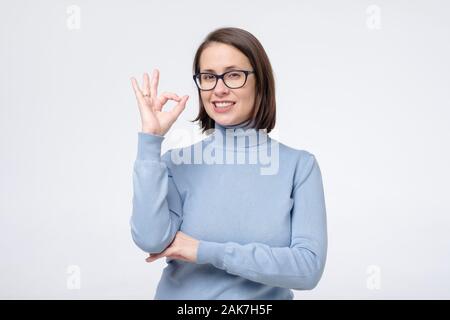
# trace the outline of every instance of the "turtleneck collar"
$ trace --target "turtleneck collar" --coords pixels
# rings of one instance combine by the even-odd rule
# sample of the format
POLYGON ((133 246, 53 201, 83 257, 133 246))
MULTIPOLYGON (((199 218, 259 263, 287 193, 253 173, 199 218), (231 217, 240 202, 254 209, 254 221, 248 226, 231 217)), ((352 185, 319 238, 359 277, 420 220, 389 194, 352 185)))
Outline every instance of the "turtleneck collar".
POLYGON ((226 149, 246 149, 267 144, 269 137, 265 130, 258 130, 253 127, 254 123, 251 118, 248 120, 237 124, 231 125, 222 125, 215 121, 214 128, 214 134, 213 136, 215 146, 221 146, 226 149), (216 136, 220 134, 220 138, 216 136))

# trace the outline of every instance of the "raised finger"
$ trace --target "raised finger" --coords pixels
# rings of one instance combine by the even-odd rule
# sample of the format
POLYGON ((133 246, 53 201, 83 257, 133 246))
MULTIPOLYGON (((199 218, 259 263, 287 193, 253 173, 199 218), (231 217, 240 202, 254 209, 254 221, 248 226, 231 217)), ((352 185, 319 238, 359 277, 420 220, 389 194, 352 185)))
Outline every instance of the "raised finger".
POLYGON ((154 69, 152 75, 150 86, 150 93, 151 97, 157 97, 157 89, 159 82, 159 71, 158 69, 154 69))
POLYGON ((150 95, 150 79, 148 73, 144 73, 143 78, 143 91, 142 89, 143 95, 150 95))
POLYGON ((138 102, 143 103, 144 101, 143 95, 140 89, 136 79, 133 76, 131 79, 132 84, 136 97, 138 101, 138 102))

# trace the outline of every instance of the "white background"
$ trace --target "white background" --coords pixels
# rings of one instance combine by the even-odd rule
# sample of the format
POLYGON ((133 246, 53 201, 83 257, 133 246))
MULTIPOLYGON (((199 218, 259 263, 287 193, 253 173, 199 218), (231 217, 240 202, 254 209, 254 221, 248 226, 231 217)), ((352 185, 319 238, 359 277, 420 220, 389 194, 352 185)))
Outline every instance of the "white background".
POLYGON ((345 299, 450 298, 449 122, 450 118, 450 4, 445 1, 191 1, 21 1, 0 2, 0 254, 0 299, 104 299, 152 299, 165 261, 161 259, 151 264, 144 262, 146 256, 132 241, 128 225, 132 207, 132 169, 137 149, 137 133, 140 129, 139 113, 129 80, 132 75, 141 80, 142 73, 156 67, 161 71, 159 92, 170 91, 191 96, 186 109, 175 124, 162 148, 166 149, 193 142, 170 138, 178 130, 187 130, 198 139, 197 126, 190 122, 198 112, 198 97, 191 75, 195 51, 207 33, 219 27, 232 26, 247 29, 259 39, 267 51, 275 73, 277 96, 277 124, 272 136, 294 148, 308 150, 316 155, 322 172, 326 199, 329 242, 326 269, 318 286, 312 291, 294 291, 297 299, 340 298, 345 299), (74 4, 80 9, 79 29, 70 8, 74 4), (80 287, 73 286, 73 277, 78 277, 80 287))

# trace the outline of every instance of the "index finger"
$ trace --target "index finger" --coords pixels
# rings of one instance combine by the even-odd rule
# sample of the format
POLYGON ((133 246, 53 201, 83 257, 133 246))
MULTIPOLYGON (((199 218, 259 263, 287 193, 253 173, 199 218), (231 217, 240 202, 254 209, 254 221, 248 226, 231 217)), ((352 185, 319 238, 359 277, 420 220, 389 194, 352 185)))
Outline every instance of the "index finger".
POLYGON ((138 102, 142 103, 146 104, 145 103, 142 92, 140 89, 136 79, 133 77, 131 78, 132 86, 133 87, 136 97, 136 98, 138 101, 138 102))

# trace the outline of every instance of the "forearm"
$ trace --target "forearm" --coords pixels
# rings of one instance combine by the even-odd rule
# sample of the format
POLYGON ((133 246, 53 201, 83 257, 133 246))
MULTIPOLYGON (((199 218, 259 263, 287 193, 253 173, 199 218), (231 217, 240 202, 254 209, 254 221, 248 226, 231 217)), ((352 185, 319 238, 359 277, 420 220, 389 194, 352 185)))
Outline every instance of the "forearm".
POLYGON ((160 153, 163 137, 155 135, 142 133, 140 132, 138 138, 138 154, 133 167, 133 208, 130 223, 131 231, 133 239, 137 246, 143 250, 150 253, 156 253, 160 252, 169 245, 178 229, 181 218, 176 212, 171 212, 168 202, 168 198, 169 192, 175 192, 174 187, 169 185, 169 179, 168 168, 161 159, 160 153))
POLYGON ((200 241, 198 250, 197 263, 211 263, 216 267, 226 271, 231 274, 240 276, 250 280, 268 285, 295 289, 300 290, 308 290, 314 288, 320 280, 325 263, 326 249, 325 247, 313 249, 313 244, 308 245, 306 240, 302 245, 291 247, 271 247, 262 243, 250 243, 245 245, 241 245, 233 242, 221 243, 205 241, 200 241))

